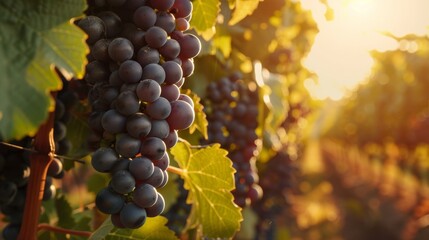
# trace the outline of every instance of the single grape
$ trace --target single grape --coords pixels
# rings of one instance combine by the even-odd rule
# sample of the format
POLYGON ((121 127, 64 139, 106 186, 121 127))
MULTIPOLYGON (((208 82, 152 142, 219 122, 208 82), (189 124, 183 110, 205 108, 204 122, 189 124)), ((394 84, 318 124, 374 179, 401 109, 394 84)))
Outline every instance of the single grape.
POLYGON ((178 41, 180 45, 181 51, 179 56, 183 59, 192 58, 197 56, 201 50, 201 43, 198 38, 195 35, 187 33, 189 34, 184 34, 182 38, 178 40, 178 41))
POLYGON ((112 40, 108 48, 108 52, 111 59, 117 62, 122 62, 126 60, 131 59, 134 53, 134 48, 131 42, 127 39, 119 37, 112 40))
POLYGON ((126 204, 123 208, 120 213, 120 222, 127 228, 136 229, 140 227, 145 223, 147 215, 146 210, 139 207, 134 203, 131 202, 126 204))
POLYGON ((104 23, 99 17, 93 16, 86 16, 86 17, 78 21, 77 25, 88 35, 87 42, 89 44, 93 44, 97 41, 102 38, 105 32, 105 27, 104 23))
POLYGON ((137 187, 136 188, 132 195, 133 199, 133 202, 140 207, 143 208, 151 207, 152 206, 156 203, 158 196, 156 189, 151 185, 147 184, 142 184, 137 187))
POLYGON ((194 121, 195 115, 193 108, 186 102, 181 100, 176 100, 178 101, 171 102, 171 112, 167 119, 167 121, 169 124, 171 129, 179 130, 189 128, 194 121))
POLYGON ((116 100, 116 110, 123 115, 128 116, 134 114, 138 112, 140 107, 139 99, 137 97, 134 91, 125 91, 121 92, 116 100))
POLYGON ((92 46, 91 50, 91 54, 96 60, 101 61, 109 61, 110 59, 108 52, 108 47, 111 41, 112 40, 108 39, 103 38, 99 40, 92 46))
POLYGON ((111 11, 107 11, 97 14, 97 16, 104 22, 106 29, 106 36, 107 38, 111 38, 116 36, 120 33, 122 29, 122 25, 120 17, 115 13, 111 11))
POLYGON ((126 194, 131 192, 135 187, 135 180, 134 178, 129 171, 125 170, 119 170, 112 175, 111 184, 112 189, 116 192, 122 194, 126 194))
POLYGON ((170 159, 168 154, 166 154, 168 153, 164 154, 162 158, 158 160, 154 160, 152 161, 154 165, 154 166, 158 167, 163 171, 165 171, 168 167, 170 163, 170 159))
POLYGON ((122 63, 121 64, 118 71, 120 79, 121 79, 126 83, 136 83, 141 79, 142 73, 142 69, 141 65, 137 62, 133 60, 127 60, 122 63))
POLYGON ((156 64, 160 62, 160 54, 157 49, 152 48, 147 46, 145 46, 140 49, 137 54, 137 60, 140 64, 140 65, 144 67, 149 64, 153 63, 156 64))
POLYGON ((177 18, 175 19, 176 25, 176 29, 183 32, 184 31, 188 30, 190 27, 190 25, 188 21, 184 18, 177 18))
POLYGON ((164 176, 163 172, 160 168, 155 166, 153 174, 147 179, 144 182, 151 185, 156 188, 159 188, 162 184, 164 181, 164 176))
POLYGON ((189 59, 184 59, 186 60, 182 60, 182 64, 181 65, 183 73, 183 77, 188 77, 192 75, 194 71, 194 64, 193 60, 189 59))
MULTIPOLYGON (((177 130, 172 130, 174 131, 171 131, 167 137, 163 139, 164 143, 165 143, 167 148, 171 148, 176 145, 176 144, 178 140, 178 135, 177 130)), ((164 168, 163 170, 165 170, 164 168)))
POLYGON ((113 71, 110 75, 109 80, 109 84, 113 86, 117 87, 121 86, 124 82, 122 80, 119 76, 119 74, 118 70, 113 71))
POLYGON ((138 27, 146 31, 146 30, 155 25, 156 20, 157 16, 155 10, 150 7, 146 6, 141 6, 134 12, 133 19, 134 24, 138 27))
POLYGON ((153 102, 159 98, 161 94, 161 87, 155 80, 147 79, 143 79, 138 85, 136 89, 136 92, 139 99, 144 102, 153 102))
POLYGON ((168 39, 166 43, 160 48, 159 47, 159 52, 164 58, 168 60, 172 60, 178 57, 180 52, 180 45, 177 40, 173 39, 168 39))
POLYGON ((57 175, 60 174, 63 169, 63 165, 61 161, 57 158, 53 158, 53 159, 49 165, 47 172, 47 175, 52 177, 57 175))
POLYGON ((131 162, 129 168, 129 170, 137 180, 144 180, 148 178, 152 175, 154 170, 154 166, 151 160, 145 157, 135 157, 131 162))
POLYGON ((162 158, 166 151, 166 147, 164 142, 160 139, 155 137, 147 137, 142 143, 141 148, 141 152, 142 156, 144 156, 152 160, 157 160, 162 158))
POLYGON ((116 138, 115 149, 117 153, 123 157, 130 158, 131 158, 138 154, 141 146, 141 143, 139 139, 134 138, 127 134, 120 134, 116 136, 116 138))
POLYGON ((159 83, 157 84, 162 84, 165 80, 166 75, 165 71, 161 65, 152 63, 147 65, 143 68, 142 80, 143 79, 150 79, 154 80, 159 83))
POLYGON ((185 18, 191 15, 193 7, 192 2, 189 0, 175 0, 174 4, 173 5, 170 10, 170 12, 174 14, 176 18, 185 18))
POLYGON ((153 102, 147 104, 146 107, 145 111, 147 115, 148 115, 152 118, 158 120, 162 120, 167 118, 170 114, 172 109, 169 101, 163 97, 159 97, 158 99, 153 102))
POLYGON ((194 107, 194 103, 192 99, 192 98, 185 94, 180 94, 179 99, 180 100, 187 102, 190 106, 191 104, 192 109, 194 107))
POLYGON ((112 174, 120 170, 128 170, 131 160, 130 158, 126 158, 120 157, 117 162, 113 165, 109 172, 112 174))
POLYGON ((157 19, 154 25, 163 29, 169 34, 175 30, 176 25, 174 16, 170 13, 162 11, 161 11, 157 13, 157 19))
POLYGON ((65 138, 67 133, 67 128, 64 123, 60 122, 61 121, 57 121, 55 122, 54 123, 54 139, 55 141, 59 141, 65 138))
POLYGON ((174 61, 167 61, 162 64, 165 74, 165 83, 169 84, 173 84, 178 82, 178 81, 182 79, 183 75, 183 73, 182 69, 180 65, 174 61))
POLYGON ((161 88, 162 89, 161 96, 162 97, 166 98, 170 102, 178 100, 180 95, 180 90, 176 85, 172 84, 164 84, 166 85, 162 85, 161 88))
POLYGON ((95 199, 95 203, 98 209, 102 212, 106 214, 115 214, 120 212, 123 207, 125 203, 125 201, 123 197, 117 193, 112 191, 107 188, 104 188, 98 192, 95 199))
POLYGON ((149 118, 145 114, 141 113, 137 113, 135 114, 130 116, 127 120, 126 127, 128 134, 136 138, 140 138, 144 137, 148 135, 151 129, 151 122, 149 118))
POLYGON ((110 72, 108 68, 103 62, 95 60, 91 62, 86 65, 86 73, 90 79, 91 79, 95 82, 107 82, 110 72))
POLYGON ((165 203, 164 199, 161 194, 158 193, 158 197, 156 203, 152 206, 148 208, 146 208, 147 217, 155 217, 159 215, 163 212, 165 207, 165 203))
POLYGON ((157 26, 153 26, 146 31, 145 40, 149 47, 158 49, 159 48, 161 47, 167 42, 168 36, 167 32, 163 29, 157 26))
POLYGON ((167 121, 163 120, 152 120, 151 123, 151 130, 148 135, 148 137, 154 137, 161 138, 161 139, 165 138, 169 135, 170 129, 169 125, 168 125, 167 121))
POLYGON ((101 123, 104 129, 108 132, 114 134, 120 133, 124 131, 126 122, 126 118, 117 111, 113 109, 111 109, 104 113, 101 120, 101 123))
POLYGON ((91 163, 94 169, 99 172, 109 172, 110 170, 118 160, 118 156, 116 152, 112 149, 111 148, 101 147, 94 152, 92 156, 91 163))

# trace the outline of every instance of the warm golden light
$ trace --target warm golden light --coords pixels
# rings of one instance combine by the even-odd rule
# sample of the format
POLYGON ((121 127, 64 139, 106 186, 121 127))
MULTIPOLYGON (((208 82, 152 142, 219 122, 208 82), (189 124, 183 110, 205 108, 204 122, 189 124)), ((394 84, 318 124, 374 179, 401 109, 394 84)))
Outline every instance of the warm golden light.
POLYGON ((311 9, 320 30, 312 49, 304 64, 320 78, 316 80, 310 79, 305 83, 313 97, 319 99, 330 98, 336 100, 341 98, 367 77, 370 72, 373 62, 368 51, 375 50, 384 51, 398 48, 398 43, 392 39, 385 36, 381 33, 388 32, 400 36, 411 33, 421 35, 429 33, 429 17, 429 1, 423 0, 329 0, 329 5, 333 8, 335 17, 332 21, 326 21, 325 16, 325 7, 317 0, 302 0, 303 7, 311 9))

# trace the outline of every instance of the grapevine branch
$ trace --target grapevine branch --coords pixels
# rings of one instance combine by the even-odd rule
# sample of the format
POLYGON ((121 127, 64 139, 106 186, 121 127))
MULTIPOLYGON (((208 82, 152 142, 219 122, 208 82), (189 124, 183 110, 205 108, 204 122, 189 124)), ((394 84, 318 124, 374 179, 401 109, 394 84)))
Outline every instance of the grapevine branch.
POLYGON ((168 166, 167 171, 171 172, 172 173, 179 174, 177 175, 183 176, 184 174, 184 170, 181 169, 176 167, 170 166, 168 166))
POLYGON ((43 223, 42 223, 38 225, 37 229, 38 231, 43 230, 59 233, 85 237, 90 237, 92 233, 87 231, 82 231, 74 230, 58 227, 43 223))

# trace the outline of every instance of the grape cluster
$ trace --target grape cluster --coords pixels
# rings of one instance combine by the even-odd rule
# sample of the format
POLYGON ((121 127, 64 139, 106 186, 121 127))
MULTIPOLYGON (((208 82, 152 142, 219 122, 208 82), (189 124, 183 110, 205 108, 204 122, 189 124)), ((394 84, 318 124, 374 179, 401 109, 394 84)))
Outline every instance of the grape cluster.
POLYGON ((184 187, 184 183, 183 179, 177 177, 176 182, 178 185, 179 195, 176 200, 176 201, 164 215, 168 220, 167 226, 172 230, 179 236, 181 232, 185 226, 186 222, 191 210, 191 205, 187 204, 186 200, 188 196, 188 192, 184 187))
POLYGON ((92 165, 96 171, 111 174, 110 184, 96 195, 96 206, 102 213, 111 214, 113 225, 123 228, 137 228, 143 225, 148 217, 158 216, 164 209, 164 198, 156 191, 167 183, 168 177, 166 170, 169 164, 169 157, 166 151, 177 143, 179 130, 188 128, 194 120, 195 116, 192 99, 179 93, 184 82, 184 78, 190 76, 194 69, 193 59, 200 51, 201 45, 197 37, 184 31, 188 29, 193 5, 189 0, 99 0, 89 1, 88 16, 76 22, 88 35, 87 42, 91 48, 86 69, 85 81, 91 86, 88 98, 92 108, 92 112, 89 118, 89 124, 93 132, 90 138, 91 146, 97 149, 92 156, 92 165))
POLYGON ((235 203, 240 206, 243 207, 256 200, 263 194, 258 184, 258 177, 255 164, 255 155, 257 150, 256 141, 258 137, 255 131, 258 125, 258 91, 250 89, 247 84, 243 81, 240 73, 233 73, 231 76, 223 78, 216 82, 212 82, 208 85, 206 93, 205 110, 209 124, 208 125, 208 141, 203 140, 202 143, 218 143, 229 152, 228 156, 233 162, 233 166, 236 170, 235 177, 236 189, 233 191, 235 203))
POLYGON ((296 170, 290 155, 284 152, 278 152, 275 156, 270 159, 265 166, 265 168, 260 171, 260 185, 263 189, 264 195, 254 204, 252 206, 258 216, 258 222, 256 226, 258 239, 273 239, 272 235, 275 227, 275 218, 281 215, 287 210, 291 203, 289 201, 289 196, 292 190, 294 173, 296 170))

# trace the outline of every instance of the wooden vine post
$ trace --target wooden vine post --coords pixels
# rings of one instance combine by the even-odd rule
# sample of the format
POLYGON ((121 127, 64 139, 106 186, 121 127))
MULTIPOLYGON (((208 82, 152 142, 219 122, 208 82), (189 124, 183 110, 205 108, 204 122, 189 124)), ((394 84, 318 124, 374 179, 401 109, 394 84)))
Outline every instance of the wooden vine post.
POLYGON ((31 170, 27 189, 23 220, 18 240, 37 240, 37 232, 42 200, 47 172, 48 168, 54 157, 55 149, 53 134, 54 112, 50 112, 47 121, 43 124, 42 124, 37 133, 34 140, 34 147, 35 153, 31 153, 30 158, 30 168, 31 170))

